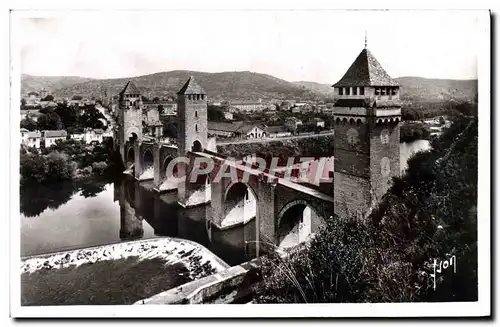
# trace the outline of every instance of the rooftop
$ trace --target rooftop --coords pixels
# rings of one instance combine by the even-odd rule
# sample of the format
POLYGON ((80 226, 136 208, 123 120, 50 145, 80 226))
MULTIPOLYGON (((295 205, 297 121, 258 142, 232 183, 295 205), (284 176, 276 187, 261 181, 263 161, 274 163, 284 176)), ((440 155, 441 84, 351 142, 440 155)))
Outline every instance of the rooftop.
POLYGON ((399 86, 398 82, 391 78, 381 65, 369 50, 365 48, 361 52, 344 75, 338 82, 333 85, 334 87, 351 86, 399 86))
POLYGON ((141 93, 134 83, 132 81, 128 81, 124 88, 120 93, 120 95, 128 94, 133 95, 137 95, 141 94, 141 93))
POLYGON ((187 94, 206 94, 202 87, 198 84, 196 82, 193 76, 191 76, 181 89, 176 93, 180 95, 187 94))
POLYGON ((44 136, 45 138, 50 137, 66 137, 67 135, 67 134, 66 130, 47 130, 45 131, 44 132, 44 136))

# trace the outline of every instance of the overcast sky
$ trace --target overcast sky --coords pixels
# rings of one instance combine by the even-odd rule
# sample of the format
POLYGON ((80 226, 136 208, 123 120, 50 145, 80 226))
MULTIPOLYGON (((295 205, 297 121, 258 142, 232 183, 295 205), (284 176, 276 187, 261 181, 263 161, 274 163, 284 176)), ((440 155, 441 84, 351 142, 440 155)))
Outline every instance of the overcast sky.
POLYGON ((478 12, 468 11, 280 11, 168 11, 102 12, 36 14, 39 18, 23 18, 13 24, 13 37, 20 43, 21 73, 52 76, 71 75, 99 78, 127 77, 180 69, 210 72, 235 71, 250 71, 269 74, 290 81, 303 80, 334 84, 341 77, 364 46, 365 29, 368 35, 368 47, 392 77, 417 76, 432 78, 476 79, 476 55, 478 40, 481 34, 478 24, 478 12))

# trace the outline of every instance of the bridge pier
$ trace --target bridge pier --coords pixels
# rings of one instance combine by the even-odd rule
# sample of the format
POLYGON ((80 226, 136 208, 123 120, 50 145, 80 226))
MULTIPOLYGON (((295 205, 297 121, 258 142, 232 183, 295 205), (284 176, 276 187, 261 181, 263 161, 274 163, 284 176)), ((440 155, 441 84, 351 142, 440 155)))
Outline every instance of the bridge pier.
POLYGON ((212 190, 209 176, 206 174, 197 176, 196 180, 192 180, 191 175, 192 175, 193 165, 192 163, 194 159, 192 156, 190 159, 191 163, 187 166, 183 165, 178 165, 179 176, 185 176, 185 179, 178 184, 178 203, 185 208, 197 206, 209 203, 211 202, 211 194, 212 190))
POLYGON ((142 159, 141 150, 141 145, 139 141, 135 141, 133 145, 135 159, 134 157, 134 176, 136 180, 139 180, 143 172, 142 165, 142 159))

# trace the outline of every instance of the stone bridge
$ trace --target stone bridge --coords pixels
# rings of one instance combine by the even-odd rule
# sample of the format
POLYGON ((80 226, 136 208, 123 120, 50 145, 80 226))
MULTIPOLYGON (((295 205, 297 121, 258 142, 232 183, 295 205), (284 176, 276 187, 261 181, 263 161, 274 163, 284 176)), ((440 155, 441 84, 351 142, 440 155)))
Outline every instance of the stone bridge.
POLYGON ((127 142, 126 149, 127 167, 131 168, 133 176, 140 181, 152 180, 155 191, 160 193, 177 191, 177 202, 184 207, 207 205, 207 218, 221 231, 244 225, 255 219, 255 223, 258 243, 285 247, 295 245, 302 242, 317 231, 333 213, 333 198, 317 190, 264 172, 241 160, 237 161, 228 160, 219 154, 206 150, 199 152, 188 152, 184 163, 180 159, 177 147, 156 142, 144 141, 127 142), (208 167, 203 162, 212 162, 213 168, 207 173, 202 172, 208 167))

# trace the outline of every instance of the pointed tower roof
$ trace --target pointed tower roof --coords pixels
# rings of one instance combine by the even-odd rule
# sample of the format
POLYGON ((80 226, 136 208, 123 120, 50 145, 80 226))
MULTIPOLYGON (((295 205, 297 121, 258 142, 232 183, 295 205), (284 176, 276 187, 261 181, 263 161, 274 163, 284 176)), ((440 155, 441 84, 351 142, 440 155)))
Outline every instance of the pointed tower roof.
POLYGON ((399 83, 390 77, 370 51, 366 48, 364 48, 341 79, 333 85, 334 87, 351 86, 399 86, 399 83))
POLYGON ((180 95, 189 94, 206 94, 202 87, 198 84, 195 81, 193 76, 191 76, 181 89, 176 93, 180 95))
POLYGON ((136 94, 142 94, 132 81, 128 81, 124 88, 120 93, 120 95, 129 94, 135 95, 136 94))

